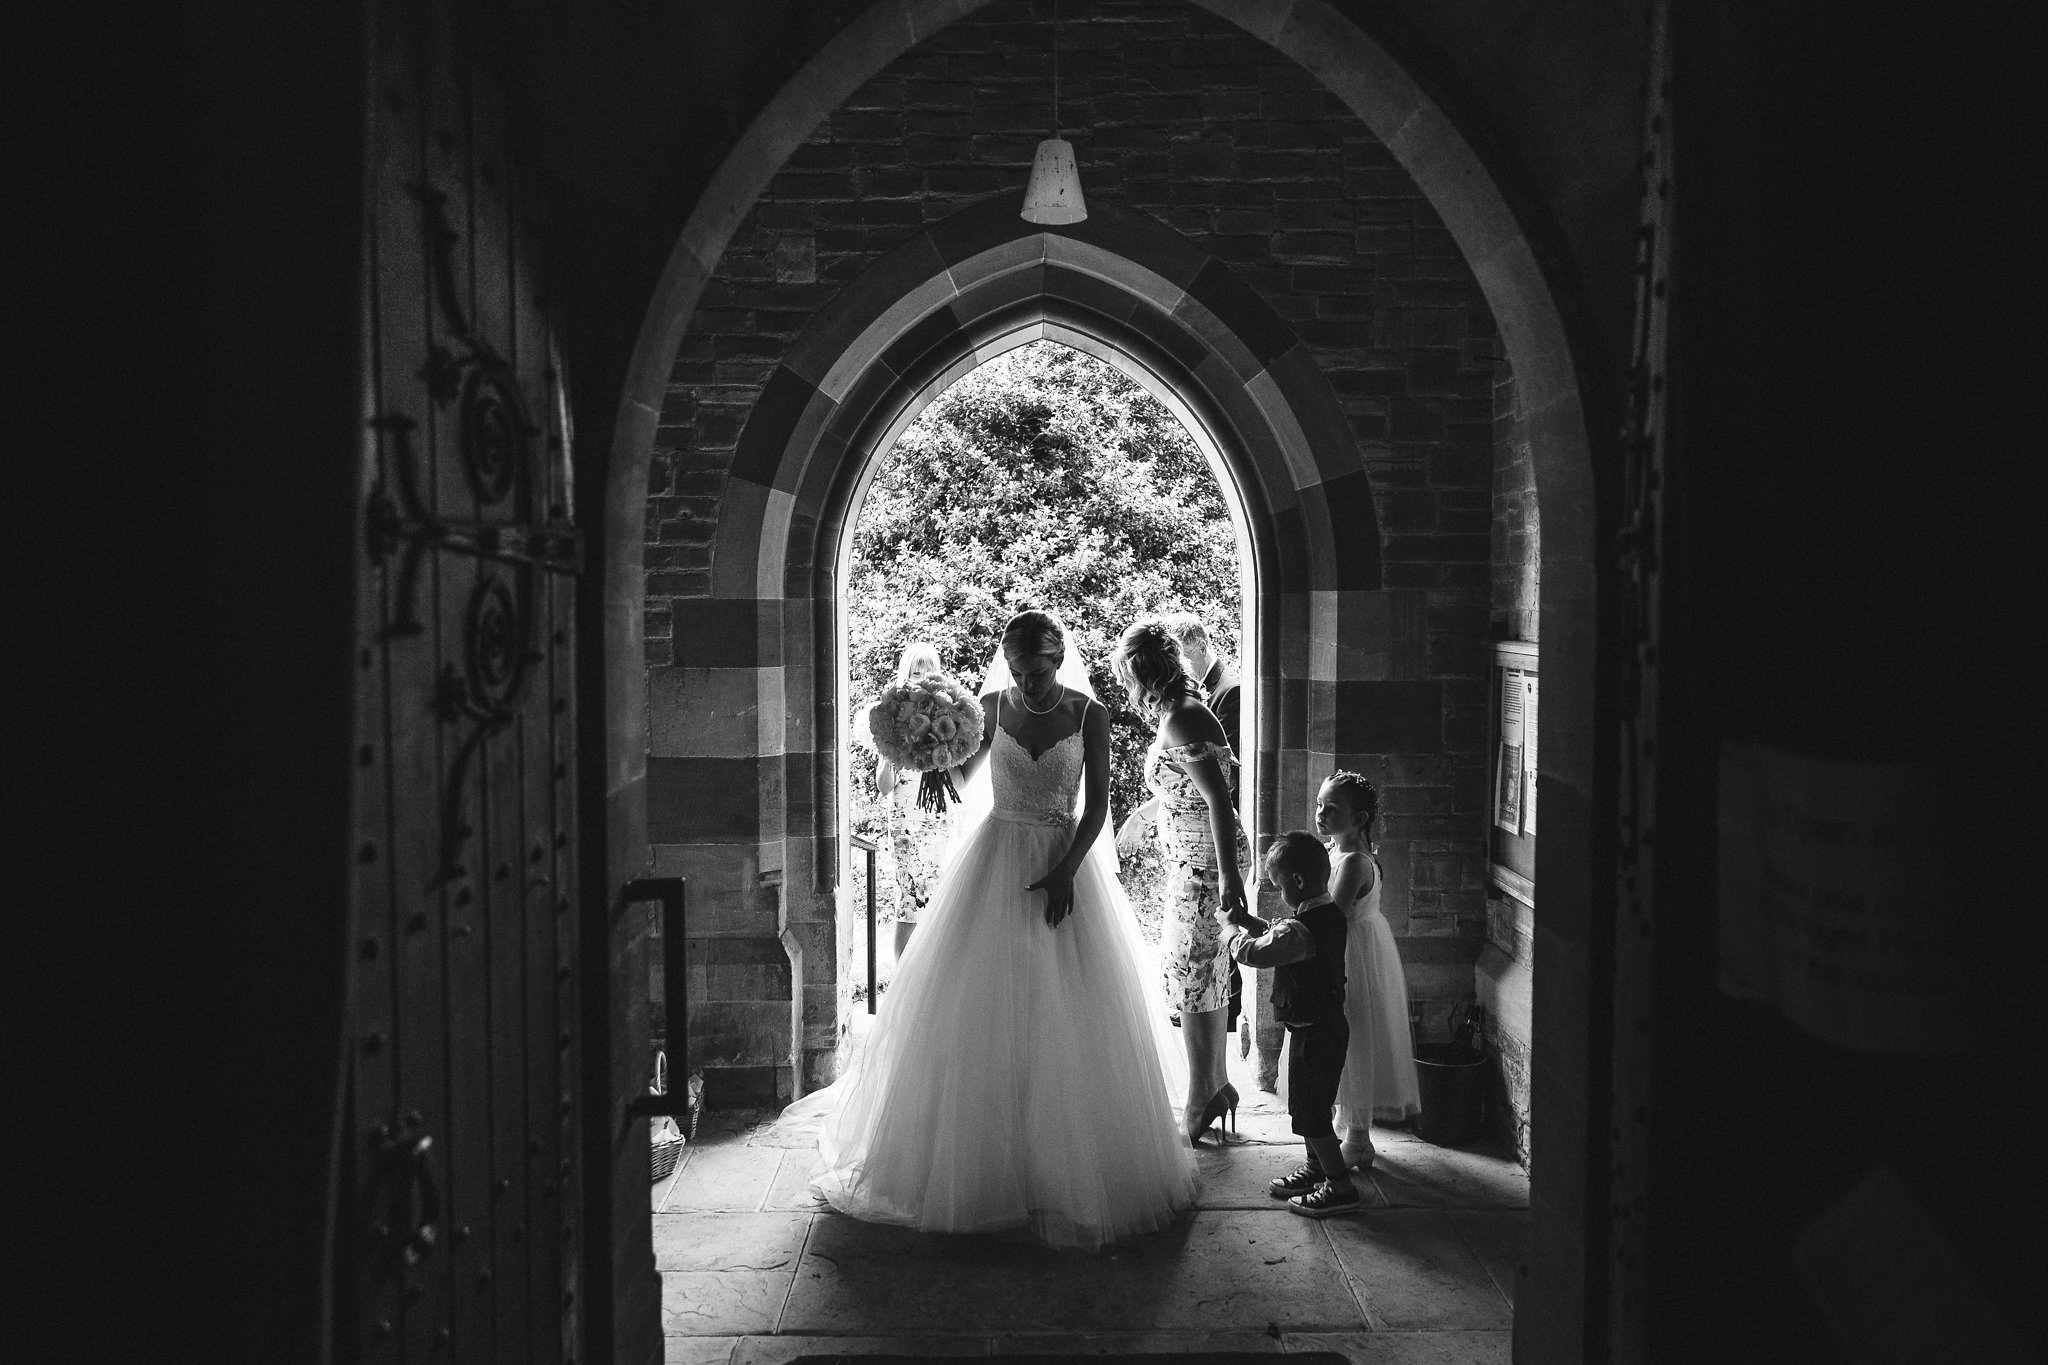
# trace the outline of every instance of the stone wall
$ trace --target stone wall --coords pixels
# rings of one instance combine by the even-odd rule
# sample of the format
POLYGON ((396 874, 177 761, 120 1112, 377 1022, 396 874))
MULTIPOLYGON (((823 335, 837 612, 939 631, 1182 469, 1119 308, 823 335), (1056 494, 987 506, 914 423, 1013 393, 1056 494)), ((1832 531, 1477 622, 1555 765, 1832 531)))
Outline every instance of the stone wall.
POLYGON ((1540 522, 1532 452, 1524 415, 1517 404, 1515 380, 1503 364, 1494 385, 1494 443, 1492 485, 1492 566, 1489 622, 1492 639, 1537 642, 1540 575, 1540 522))
MULTIPOLYGON (((1314 784, 1336 766, 1365 770, 1385 791, 1386 908, 1401 945, 1424 1035, 1439 1036, 1466 997, 1485 921, 1486 643, 1492 608, 1498 337, 1477 285, 1438 217, 1386 148, 1300 66, 1192 5, 1109 1, 1068 9, 1061 66, 1063 130, 1075 144, 1087 195, 1154 218, 1232 269, 1306 344, 1341 402, 1379 521, 1340 532, 1379 540, 1379 581, 1318 583, 1305 620, 1287 622, 1282 668, 1265 697, 1278 716, 1278 823, 1309 825, 1314 784)), ((1049 119, 1051 27, 1028 4, 1000 2, 940 31, 851 96, 789 160, 730 240, 678 351, 651 462, 645 557, 650 718, 650 833, 660 865, 693 874, 692 924, 707 995, 692 995, 696 1061, 759 1078, 788 1061, 792 1024, 787 999, 719 999, 713 979, 740 982, 790 945, 781 897, 810 894, 762 862, 763 840, 785 833, 768 797, 784 781, 808 781, 812 768, 763 739, 776 684, 754 656, 759 602, 739 625, 713 596, 715 531, 735 452, 768 379, 816 312, 895 244, 993 194, 1018 192, 1049 119)))
MULTIPOLYGON (((1496 889, 1489 892, 1485 945, 1474 970, 1474 992, 1486 1012, 1486 1035, 1497 1062, 1491 1106, 1495 1127, 1511 1140, 1525 1163, 1529 1156, 1533 997, 1534 913, 1530 907, 1496 889)), ((1538 503, 1530 438, 1513 377, 1503 365, 1494 385, 1493 526, 1489 633, 1492 639, 1535 642, 1538 638, 1540 544, 1538 503)))

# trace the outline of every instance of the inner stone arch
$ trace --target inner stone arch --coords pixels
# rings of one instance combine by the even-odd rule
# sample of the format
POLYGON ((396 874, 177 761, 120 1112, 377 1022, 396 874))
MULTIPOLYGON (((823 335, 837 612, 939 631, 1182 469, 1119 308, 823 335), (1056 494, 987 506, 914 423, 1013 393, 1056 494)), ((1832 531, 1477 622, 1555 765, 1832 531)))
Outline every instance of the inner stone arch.
MULTIPOLYGON (((1187 432, 1207 464, 1232 523, 1241 611, 1233 622, 1246 664, 1240 690, 1244 715, 1254 724, 1260 711, 1256 669, 1249 666, 1259 630, 1259 548, 1270 548, 1270 529, 1254 526, 1251 508, 1263 491, 1245 483, 1244 457, 1232 454, 1234 438, 1182 391, 1188 377, 1171 375, 1160 356, 1150 356, 1101 335, 1114 329, 1063 320, 1063 312, 1038 300, 1004 312, 1010 330, 991 334, 920 385, 906 378, 894 416, 876 423, 874 439, 865 441, 843 514, 833 519, 839 529, 830 582, 836 587, 851 584, 856 533, 868 491, 898 439, 933 401, 969 374, 1001 356, 1041 340, 1069 347, 1117 371, 1153 397, 1187 432)), ((817 675, 835 688, 850 675, 849 604, 834 592, 830 668, 817 675)), ((1259 766, 1256 744, 1244 753, 1241 820, 1253 828, 1259 766)), ((838 885, 850 886, 853 858, 845 812, 837 812, 832 837, 839 842, 838 885)), ((837 744, 830 791, 847 791, 849 746, 837 744)), ((849 699, 836 694, 835 716, 848 716, 849 699)), ((849 984, 851 969, 841 950, 841 986, 849 984)), ((842 1014, 853 1006, 842 988, 840 1002, 842 1014)), ((840 924, 844 933, 849 908, 842 903, 840 924)), ((972 334, 982 337, 989 329, 978 326, 972 334)))
POLYGON ((1247 627, 1241 639, 1255 639, 1254 535, 1235 461, 1226 457, 1214 431, 1178 389, 1164 376, 1122 347, 1050 316, 1039 316, 974 348, 912 394, 897 415, 883 427, 863 461, 842 519, 833 582, 841 585, 849 581, 854 529, 880 462, 928 405, 958 381, 996 358, 1041 340, 1076 350, 1118 371, 1158 401, 1189 434, 1224 493, 1224 501, 1232 521, 1246 604, 1247 627))
MULTIPOLYGON (((1304 823, 1310 771, 1335 760, 1338 654, 1305 647, 1319 617, 1330 634, 1340 608, 1375 602, 1383 586, 1379 517, 1356 433, 1309 347, 1234 270, 1143 215, 1105 205, 1086 223, 1053 233, 1022 223, 1005 195, 931 225, 878 260, 811 320, 768 376, 736 442, 711 550, 708 599, 673 603, 677 639, 731 632, 749 614, 758 651, 740 697, 716 684, 691 691, 659 676, 650 691, 657 735, 733 733, 720 708, 750 701, 754 773, 728 783, 722 829, 689 820, 656 835, 657 854, 724 901, 732 938, 748 923, 764 948, 770 921, 790 975, 788 1042, 753 1040, 753 1067, 773 1067, 793 1090, 829 1077, 842 1011, 838 891, 847 867, 840 810, 843 643, 839 594, 847 542, 871 463, 920 406, 961 372, 1037 336, 1079 343, 1161 393, 1214 455, 1241 526, 1250 623, 1240 661, 1247 680, 1247 821, 1259 831, 1304 823), (752 871, 753 886, 733 884, 733 870, 752 871), (751 809, 730 808, 751 787, 751 809)), ((704 767, 658 751, 650 761, 657 808, 680 813, 688 796, 662 779, 689 771, 699 798, 713 780, 704 767)), ((732 951, 707 935, 703 956, 732 951)), ((1425 719, 1434 745, 1438 698, 1425 719)), ((748 1001, 757 1023, 769 1001, 748 1001)), ((1419 640, 1409 669, 1424 666, 1419 640)))
POLYGON ((1144 215, 1105 206, 1074 227, 1051 233, 1019 222, 1011 196, 998 196, 932 226, 875 263, 805 330, 764 386, 735 450, 731 477, 765 487, 758 522, 724 521, 713 564, 755 565, 763 593, 775 587, 774 562, 820 568, 832 562, 825 541, 805 545, 802 530, 813 518, 827 540, 845 520, 848 490, 836 487, 848 451, 863 460, 885 446, 908 412, 958 373, 1021 339, 1028 327, 1052 328, 1108 354, 1184 411, 1191 425, 1213 441, 1258 533, 1271 527, 1317 560, 1316 577, 1344 576, 1357 588, 1379 587, 1378 543, 1368 536, 1340 550, 1351 559, 1340 572, 1328 530, 1332 513, 1376 526, 1371 487, 1341 405, 1305 343, 1236 272, 1144 215), (748 544, 756 526, 765 541, 748 544))

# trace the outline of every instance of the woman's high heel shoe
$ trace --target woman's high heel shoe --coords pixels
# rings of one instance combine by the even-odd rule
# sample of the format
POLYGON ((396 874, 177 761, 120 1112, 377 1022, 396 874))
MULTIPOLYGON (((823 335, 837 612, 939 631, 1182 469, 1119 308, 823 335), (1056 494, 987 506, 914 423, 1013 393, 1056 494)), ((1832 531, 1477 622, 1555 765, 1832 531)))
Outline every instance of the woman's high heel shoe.
MULTIPOLYGON (((1236 1128, 1235 1113, 1239 1097, 1233 1085, 1227 1083, 1204 1104, 1198 1118, 1188 1125, 1187 1135, 1191 1146, 1200 1147, 1200 1137, 1215 1123, 1227 1113, 1229 1117, 1229 1129, 1234 1132, 1236 1128)), ((1223 1129, 1219 1127, 1219 1143, 1223 1129)))

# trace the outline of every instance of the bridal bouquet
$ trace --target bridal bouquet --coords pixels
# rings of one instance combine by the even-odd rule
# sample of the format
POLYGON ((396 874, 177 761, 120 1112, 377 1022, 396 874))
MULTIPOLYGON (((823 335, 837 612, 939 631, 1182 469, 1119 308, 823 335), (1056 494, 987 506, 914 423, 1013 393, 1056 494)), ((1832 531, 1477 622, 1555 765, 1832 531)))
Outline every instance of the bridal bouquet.
POLYGON ((979 750, 983 734, 983 716, 979 699, 951 678, 934 673, 886 688, 869 712, 869 725, 878 752, 899 768, 926 773, 918 799, 928 809, 942 809, 945 799, 959 799, 945 770, 966 761, 979 750))

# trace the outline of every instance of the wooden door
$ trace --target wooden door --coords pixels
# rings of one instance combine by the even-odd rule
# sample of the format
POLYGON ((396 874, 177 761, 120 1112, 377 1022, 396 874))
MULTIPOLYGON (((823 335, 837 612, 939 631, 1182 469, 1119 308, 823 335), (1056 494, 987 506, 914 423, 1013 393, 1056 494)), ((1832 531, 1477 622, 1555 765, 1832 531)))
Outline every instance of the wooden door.
POLYGON ((575 1000, 572 609, 580 547, 571 504, 564 407, 539 271, 537 205, 509 151, 500 87, 489 71, 487 13, 461 4, 372 0, 368 61, 362 448, 349 1122, 345 1128, 334 1329, 337 1356, 382 1361, 517 1361, 573 1358, 579 1312, 575 1000))

